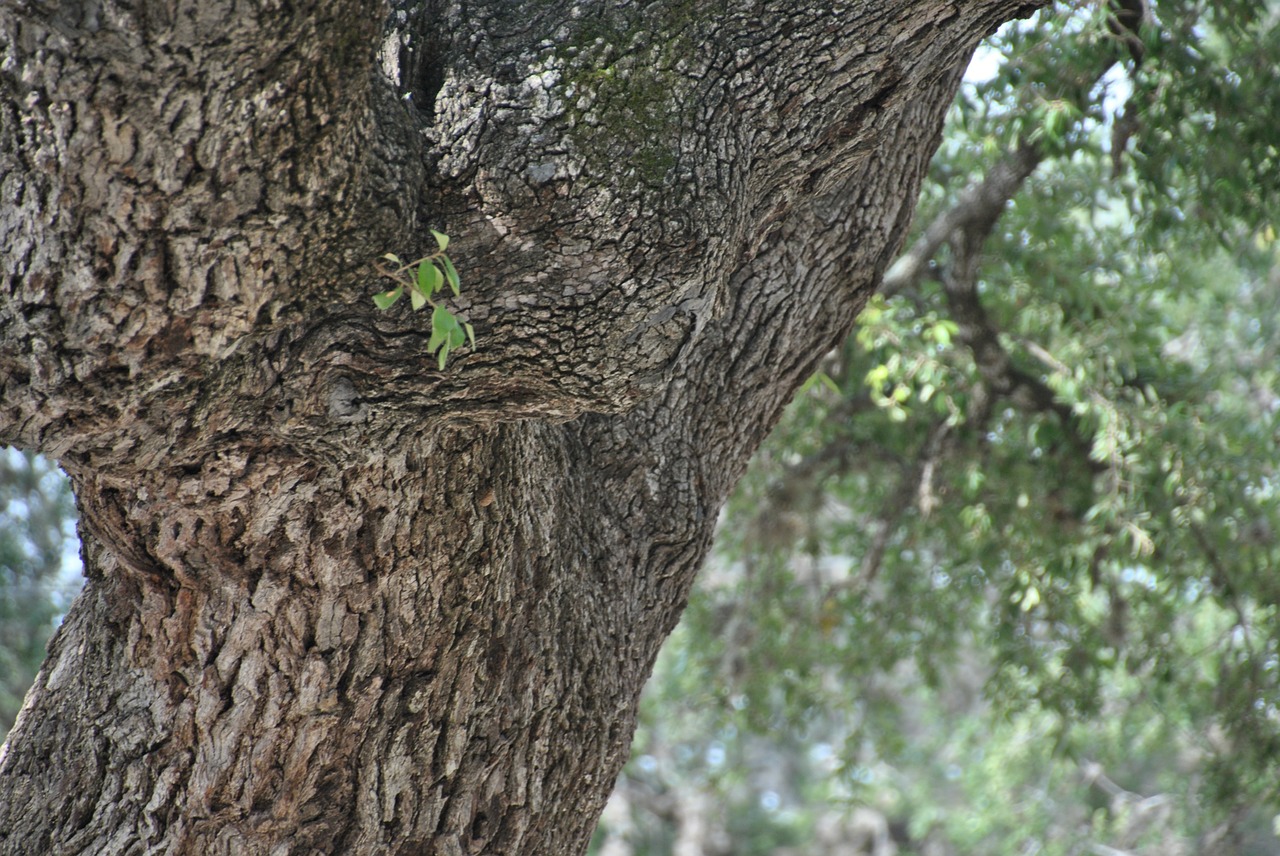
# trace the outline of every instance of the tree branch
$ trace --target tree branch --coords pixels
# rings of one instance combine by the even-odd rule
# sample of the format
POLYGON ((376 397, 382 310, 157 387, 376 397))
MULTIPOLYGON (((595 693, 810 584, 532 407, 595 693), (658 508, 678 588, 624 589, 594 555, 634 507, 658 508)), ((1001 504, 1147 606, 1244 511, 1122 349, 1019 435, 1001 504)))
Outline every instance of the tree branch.
POLYGON ((960 195, 955 204, 932 220, 922 234, 893 264, 883 278, 880 293, 891 296, 918 285, 941 248, 955 240, 957 233, 987 236, 1009 202, 1045 158, 1039 146, 1023 141, 990 168, 981 180, 973 184, 960 195))

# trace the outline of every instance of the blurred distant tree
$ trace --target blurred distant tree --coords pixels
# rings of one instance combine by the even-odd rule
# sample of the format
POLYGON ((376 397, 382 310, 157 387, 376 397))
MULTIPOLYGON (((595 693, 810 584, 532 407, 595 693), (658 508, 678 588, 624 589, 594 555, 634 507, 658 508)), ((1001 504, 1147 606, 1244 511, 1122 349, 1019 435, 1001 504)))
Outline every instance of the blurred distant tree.
POLYGON ((0 448, 0 740, 11 727, 24 696, 45 656, 45 645, 74 585, 64 570, 67 539, 73 539, 74 512, 66 480, 53 465, 38 456, 0 448))
POLYGON ((1271 817, 1280 806, 1280 441, 1280 251, 1275 213, 1280 210, 1280 8, 1275 4, 1158 2, 1119 32, 1106 4, 1062 3, 989 42, 999 70, 963 87, 916 220, 915 234, 851 337, 801 393, 731 502, 715 561, 659 665, 634 759, 622 783, 637 854, 671 853, 652 829, 680 824, 679 815, 643 814, 645 803, 696 805, 687 793, 710 793, 720 827, 742 833, 723 852, 992 854, 1274 854, 1271 817), (881 813, 893 842, 849 852, 823 839, 822 829, 851 821, 854 805, 881 813))

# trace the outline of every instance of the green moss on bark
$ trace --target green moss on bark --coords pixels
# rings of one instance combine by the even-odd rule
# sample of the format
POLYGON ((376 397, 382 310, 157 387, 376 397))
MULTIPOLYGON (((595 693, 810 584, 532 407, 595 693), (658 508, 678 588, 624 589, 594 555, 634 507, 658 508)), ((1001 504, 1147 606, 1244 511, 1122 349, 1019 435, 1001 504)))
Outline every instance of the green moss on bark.
POLYGON ((564 70, 560 84, 571 124, 572 138, 586 159, 586 167, 593 172, 609 171, 634 178, 640 186, 659 187, 668 183, 679 159, 680 139, 691 120, 695 80, 688 75, 686 58, 706 53, 704 34, 716 19, 715 4, 702 4, 681 0, 630 14, 581 22, 568 41, 556 48, 564 70))

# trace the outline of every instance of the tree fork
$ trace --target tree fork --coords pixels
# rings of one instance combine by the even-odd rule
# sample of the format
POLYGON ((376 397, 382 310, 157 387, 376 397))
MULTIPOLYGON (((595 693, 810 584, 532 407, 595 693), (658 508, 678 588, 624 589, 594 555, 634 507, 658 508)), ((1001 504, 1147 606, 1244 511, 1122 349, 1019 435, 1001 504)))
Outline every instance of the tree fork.
POLYGON ((0 10, 0 222, 6 290, 0 305, 0 440, 57 456, 77 490, 88 582, 64 624, 0 760, 0 853, 581 853, 629 748, 638 696, 661 642, 678 618, 725 496, 795 388, 850 324, 900 242, 961 71, 978 38, 1035 4, 996 0, 958 5, 933 0, 697 10, 684 3, 430 6, 383 34, 378 2, 277 6, 224 3, 9 5, 0 10), (430 249, 429 226, 446 231, 466 285, 450 308, 475 325, 478 341, 436 372, 420 315, 372 307, 377 256, 430 249), (408 44, 434 55, 406 59, 408 78, 390 83, 373 62, 379 41, 390 73, 408 44))

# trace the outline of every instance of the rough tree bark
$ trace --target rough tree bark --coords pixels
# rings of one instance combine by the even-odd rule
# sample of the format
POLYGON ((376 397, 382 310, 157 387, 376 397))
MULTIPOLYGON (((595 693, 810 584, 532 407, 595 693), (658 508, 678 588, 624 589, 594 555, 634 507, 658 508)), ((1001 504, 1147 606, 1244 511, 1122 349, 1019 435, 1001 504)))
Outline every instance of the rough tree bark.
POLYGON ((7 854, 580 854, 629 749, 637 697, 659 646, 679 615, 725 495, 797 384, 846 329, 898 246, 966 58, 983 34, 1038 4, 1024 0, 741 3, 633 2, 409 4, 387 16, 380 0, 285 3, 278 0, 4 0, 0 5, 0 440, 58 458, 78 494, 88 583, 61 630, 0 761, 0 852, 7 854), (375 257, 429 249, 428 225, 450 233, 464 288, 451 307, 474 324, 479 342, 436 371, 423 314, 373 308, 375 257))

